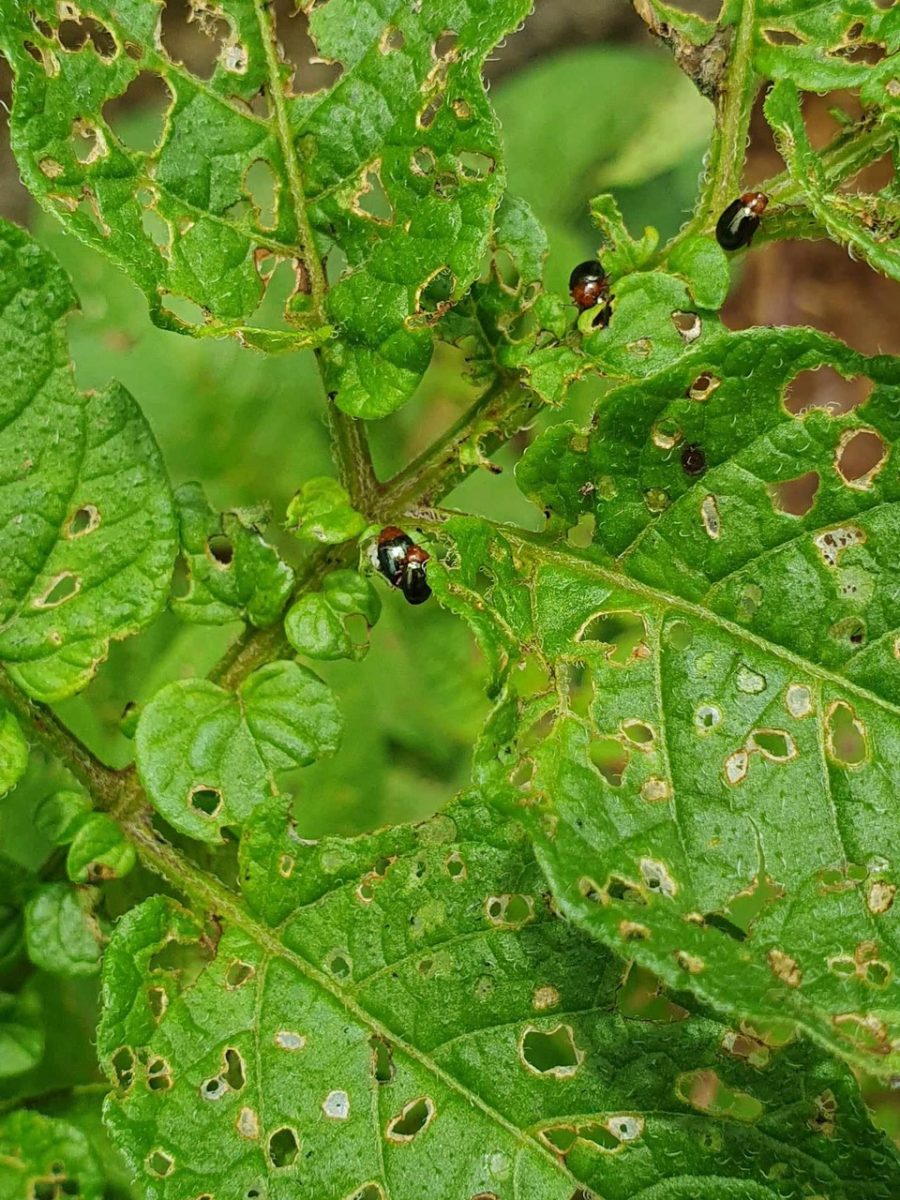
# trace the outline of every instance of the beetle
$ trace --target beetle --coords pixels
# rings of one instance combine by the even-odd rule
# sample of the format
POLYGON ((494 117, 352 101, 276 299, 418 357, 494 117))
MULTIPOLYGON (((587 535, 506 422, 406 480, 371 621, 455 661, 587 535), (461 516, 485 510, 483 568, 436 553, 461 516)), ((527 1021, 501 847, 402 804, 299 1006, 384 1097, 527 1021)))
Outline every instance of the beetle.
POLYGON ((380 532, 372 557, 377 569, 393 586, 400 589, 410 604, 417 605, 427 600, 432 593, 427 581, 425 565, 431 556, 420 547, 402 530, 393 526, 387 526, 380 532))
POLYGON ((609 282, 601 263, 597 260, 587 260, 574 267, 569 280, 569 287, 572 300, 579 309, 584 311, 596 306, 608 295, 609 282))
POLYGON ((732 251, 748 246, 759 225, 761 217, 768 204, 768 197, 762 192, 748 192, 733 200, 722 213, 717 221, 715 235, 720 246, 726 250, 732 251))

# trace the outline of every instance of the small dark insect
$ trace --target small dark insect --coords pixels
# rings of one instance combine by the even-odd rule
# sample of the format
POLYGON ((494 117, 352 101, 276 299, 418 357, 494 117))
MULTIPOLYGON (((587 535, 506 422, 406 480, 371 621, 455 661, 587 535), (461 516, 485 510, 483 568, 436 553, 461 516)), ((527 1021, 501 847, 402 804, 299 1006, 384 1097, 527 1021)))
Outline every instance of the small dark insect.
POLYGON ((706 469, 706 458, 703 449, 697 444, 689 443, 682 449, 681 460, 682 468, 687 476, 700 476, 706 469))
POLYGON ((716 239, 723 249, 733 251, 748 245, 759 226, 761 217, 768 204, 768 196, 759 192, 750 192, 742 195, 729 204, 719 218, 716 227, 716 239))
POLYGON ((609 285, 607 277, 601 263, 597 260, 588 260, 575 267, 570 276, 569 283, 570 295, 577 307, 583 311, 595 306, 608 295, 609 285))
POLYGON ((397 527, 390 526, 383 529, 379 535, 373 556, 373 560, 378 569, 393 586, 401 589, 407 601, 415 605, 421 604, 431 596, 431 590, 427 582, 425 565, 429 558, 427 552, 413 542, 411 538, 397 527))

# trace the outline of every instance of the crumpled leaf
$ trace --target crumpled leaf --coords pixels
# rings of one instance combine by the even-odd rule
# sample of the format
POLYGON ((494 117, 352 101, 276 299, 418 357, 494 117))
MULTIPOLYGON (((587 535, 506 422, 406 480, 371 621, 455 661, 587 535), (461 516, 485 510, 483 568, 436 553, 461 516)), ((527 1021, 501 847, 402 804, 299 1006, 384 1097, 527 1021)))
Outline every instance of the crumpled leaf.
POLYGON ((14 715, 0 705, 0 798, 17 784, 24 774, 27 767, 29 751, 27 742, 14 715))
POLYGON ((241 877, 251 911, 225 913, 214 954, 196 918, 162 896, 149 900, 120 920, 105 959, 99 1053, 114 1085, 105 1113, 111 1134, 149 1194, 193 1195, 200 1184, 215 1195, 298 1188, 324 1200, 488 1196, 571 1200, 580 1186, 614 1200, 658 1192, 733 1200, 788 1197, 825 1179, 833 1200, 886 1200, 900 1181, 897 1153, 869 1124, 848 1070, 800 1042, 777 1050, 660 996, 648 1020, 628 1016, 621 997, 622 964, 554 915, 541 896, 542 880, 520 831, 479 806, 463 802, 417 828, 400 827, 354 841, 302 842, 273 806, 256 812, 241 843, 241 877), (198 1146, 211 1148, 198 1167, 198 1146))
POLYGON ((179 516, 183 557, 188 577, 186 593, 173 596, 170 606, 184 619, 201 623, 222 624, 240 617, 262 628, 276 621, 293 587, 294 573, 274 548, 265 542, 256 515, 239 510, 216 513, 209 504, 199 483, 186 483, 178 489, 175 497, 179 516))
POLYGON ((134 634, 154 619, 164 603, 175 554, 174 518, 169 487, 153 436, 131 397, 116 384, 97 394, 84 395, 75 390, 63 325, 76 303, 69 281, 54 259, 15 227, 3 222, 0 226, 0 370, 5 385, 0 406, 0 461, 7 465, 0 490, 0 656, 14 680, 37 699, 56 700, 83 689, 107 654, 110 641, 134 634))
POLYGON ((304 593, 285 616, 285 634, 292 647, 301 655, 324 660, 346 658, 358 660, 365 656, 369 648, 368 633, 376 623, 381 611, 381 600, 370 581, 353 570, 333 571, 325 577, 320 591, 304 593), (355 630, 352 618, 361 619, 366 628, 362 640, 354 637, 355 630))
POLYGON ((28 956, 35 965, 49 972, 68 976, 91 975, 99 971, 103 934, 92 910, 96 893, 90 888, 73 886, 63 883, 48 883, 40 886, 25 906, 25 934, 28 956))
POLYGON ((123 877, 132 870, 136 862, 136 854, 133 846, 125 837, 116 821, 104 813, 93 813, 85 819, 75 833, 68 851, 66 865, 69 878, 76 883, 94 883, 123 877))
POLYGON ((40 997, 35 990, 27 987, 17 995, 0 991, 0 1079, 16 1076, 32 1069, 41 1059, 44 1049, 44 1028, 40 997))
POLYGON ((900 201, 892 190, 876 195, 833 190, 828 187, 819 157, 812 150, 803 120, 799 93, 792 81, 786 80, 775 84, 765 99, 765 114, 774 134, 777 148, 783 157, 792 177, 801 188, 805 204, 834 241, 847 247, 853 257, 863 259, 873 268, 894 279, 900 279, 900 251, 897 246, 900 229, 900 201))
POLYGON ((156 323, 200 336, 234 332, 246 343, 271 350, 323 344, 338 329, 328 372, 340 406, 357 415, 384 416, 408 399, 429 361, 433 312, 426 291, 437 277, 447 280, 449 301, 460 299, 476 276, 503 185, 498 126, 485 97, 480 68, 485 57, 529 12, 529 0, 495 0, 490 6, 441 0, 417 7, 339 0, 315 8, 307 20, 314 57, 340 65, 339 78, 318 92, 307 92, 309 66, 284 60, 275 10, 249 0, 224 0, 214 9, 196 4, 197 25, 207 33, 210 62, 190 68, 177 60, 170 13, 161 6, 96 0, 82 45, 64 50, 58 38, 61 19, 55 0, 36 0, 25 9, 15 0, 0 2, 0 39, 17 77, 11 134, 23 176, 39 201, 79 236, 114 259, 146 293, 156 323), (154 146, 142 150, 129 143, 111 105, 138 81, 162 96, 165 119, 154 146), (336 259, 325 324, 309 298, 316 254, 336 259), (267 317, 284 283, 293 291, 280 311, 267 317), (197 316, 182 316, 182 297, 201 308, 197 316))
POLYGON ((330 544, 339 544, 356 537, 364 531, 367 525, 367 519, 353 509, 347 492, 337 480, 324 476, 314 478, 305 482, 289 503, 286 515, 286 529, 300 540, 330 544))
POLYGON ((592 523, 596 545, 585 554, 462 522, 444 527, 454 543, 450 569, 429 571, 436 595, 471 617, 505 690, 478 760, 483 793, 523 814, 562 911, 617 949, 742 1019, 790 1019, 830 1049, 876 1075, 896 1074, 899 1025, 889 986, 900 965, 896 935, 897 827, 893 819, 900 668, 895 648, 900 618, 895 599, 897 483, 891 457, 899 434, 900 363, 890 358, 867 358, 812 330, 756 330, 723 338, 666 371, 604 397, 592 428, 553 427, 537 439, 518 470, 524 489, 561 524, 592 523), (865 405, 844 413, 783 402, 797 375, 826 366, 875 385, 865 405), (861 433, 868 448, 865 471, 846 456, 861 433), (517 696, 518 665, 525 661, 539 681, 517 696), (790 487, 806 485, 807 507, 798 512, 790 487), (514 619, 499 605, 511 593, 522 598, 514 619))
POLYGON ((50 794, 41 800, 34 813, 35 827, 54 845, 68 845, 91 813, 91 804, 89 798, 83 793, 70 790, 62 790, 50 794))
POLYGON ((140 717, 135 737, 136 762, 141 781, 153 805, 172 826, 195 838, 214 843, 220 841, 222 826, 241 826, 255 806, 277 793, 276 775, 292 767, 303 766, 337 749, 343 724, 333 692, 313 672, 293 662, 281 661, 267 664, 250 674, 235 695, 204 679, 179 680, 164 687, 148 702, 140 717))
POLYGON ((104 1179, 97 1159, 85 1135, 65 1121, 45 1116, 32 1110, 20 1109, 0 1118, 0 1200, 20 1200, 24 1196, 37 1196, 58 1194, 77 1197, 81 1200, 104 1200, 104 1179))

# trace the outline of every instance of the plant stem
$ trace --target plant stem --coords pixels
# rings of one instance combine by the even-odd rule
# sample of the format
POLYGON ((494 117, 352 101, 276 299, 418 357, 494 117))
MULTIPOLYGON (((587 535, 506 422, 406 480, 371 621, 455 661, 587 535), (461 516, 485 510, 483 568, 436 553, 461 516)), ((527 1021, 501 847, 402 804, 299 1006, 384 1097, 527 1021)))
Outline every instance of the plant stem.
POLYGON ((0 697, 19 720, 30 728, 44 747, 59 760, 70 772, 94 797, 97 807, 106 810, 112 810, 120 798, 123 779, 127 772, 113 770, 105 765, 67 729, 48 708, 31 700, 12 682, 5 670, 0 667, 0 697))
MULTIPOLYGON (((332 447, 332 453, 341 483, 345 488, 355 509, 368 516, 376 500, 380 487, 373 465, 364 421, 353 418, 337 407, 334 396, 330 395, 328 402, 328 417, 332 447)), ((323 377, 327 377, 324 355, 320 355, 320 369, 323 377)))

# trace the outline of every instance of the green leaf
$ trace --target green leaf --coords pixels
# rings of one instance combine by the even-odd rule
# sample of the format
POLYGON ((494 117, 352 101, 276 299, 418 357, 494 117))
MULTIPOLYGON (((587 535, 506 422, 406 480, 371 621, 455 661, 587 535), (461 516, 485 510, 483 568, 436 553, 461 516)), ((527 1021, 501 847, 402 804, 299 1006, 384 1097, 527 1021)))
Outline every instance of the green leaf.
POLYGON ((41 886, 28 902, 25 911, 25 933, 28 956, 35 965, 51 973, 72 976, 95 974, 100 968, 102 934, 93 912, 94 892, 88 888, 71 886, 64 883, 49 883, 41 886))
POLYGON ((17 1110, 0 1119, 0 1200, 20 1200, 25 1196, 32 1197, 58 1195, 75 1196, 83 1200, 104 1200, 104 1181, 97 1158, 84 1134, 68 1123, 30 1110, 17 1110))
POLYGON ((22 1074, 32 1069, 41 1060, 44 1050, 43 1016, 38 992, 27 988, 18 995, 0 992, 0 1079, 22 1074))
POLYGON ((878 3, 857 3, 853 0, 825 0, 812 6, 803 0, 756 0, 754 28, 753 63, 759 74, 773 80, 790 79, 806 91, 825 92, 836 89, 859 88, 862 104, 885 103, 891 95, 890 82, 896 78, 896 52, 900 43, 900 28, 895 11, 878 3), (864 52, 867 47, 883 51, 874 65, 864 52))
POLYGON ((350 569, 331 572, 323 581, 321 591, 305 593, 289 610, 285 619, 285 633, 291 645, 299 654, 319 659, 364 658, 369 648, 368 633, 378 620, 382 602, 369 580, 350 569), (354 617, 362 620, 365 629, 361 639, 355 637, 354 617))
POLYGON ((263 540, 258 514, 239 510, 216 513, 209 504, 199 483, 186 483, 176 493, 184 561, 188 575, 186 592, 171 599, 172 608, 184 619, 201 623, 222 624, 239 617, 264 628, 277 620, 293 588, 294 574, 275 549, 263 540))
POLYGON ((809 210, 834 241, 845 246, 854 258, 861 258, 873 268, 894 279, 900 279, 900 254, 897 237, 900 226, 900 203, 893 193, 877 196, 829 189, 819 157, 812 150, 803 120, 799 92, 791 81, 781 81, 771 89, 765 101, 765 114, 775 136, 776 145, 784 160, 792 177, 801 189, 804 201, 809 210))
POLYGON ((400 828, 355 841, 301 842, 272 807, 255 815, 242 843, 241 874, 253 913, 222 914, 223 930, 213 954, 197 920, 167 899, 153 898, 121 920, 105 959, 99 1052, 115 1088, 105 1109, 108 1127, 144 1188, 162 1197, 195 1194, 199 1146, 216 1147, 202 1162, 203 1186, 215 1194, 242 1196, 253 1190, 372 1200, 489 1196, 570 1200, 580 1186, 616 1200, 644 1193, 736 1200, 789 1196, 824 1181, 836 1200, 888 1199, 900 1180, 897 1154, 868 1124, 850 1072, 806 1044, 776 1050, 658 996, 651 1019, 629 1018, 621 1004, 622 964, 554 916, 541 897, 542 880, 519 829, 498 827, 490 811, 463 803, 417 828, 400 828))
POLYGON ((314 55, 339 67, 339 78, 319 92, 308 92, 310 64, 286 61, 278 43, 286 39, 274 9, 250 0, 224 0, 207 24, 209 62, 179 62, 177 18, 141 3, 96 2, 92 8, 98 37, 64 51, 56 37, 61 19, 54 0, 38 0, 26 11, 14 0, 0 2, 0 39, 17 77, 12 137, 23 177, 40 202, 87 242, 112 257, 146 293, 155 322, 200 336, 228 333, 266 349, 320 345, 339 327, 329 372, 341 406, 357 415, 382 416, 408 399, 429 361, 432 313, 425 292, 436 276, 447 278, 451 300, 460 299, 476 276, 503 184, 498 125, 487 103, 480 72, 484 57, 528 14, 528 0, 497 0, 488 11, 442 0, 408 11, 389 1, 337 0, 312 12, 308 27, 314 55), (115 104, 139 80, 159 94, 166 115, 154 145, 137 149, 115 119, 115 104), (344 268, 328 296, 326 325, 311 294, 320 271, 318 255, 333 257, 332 275, 344 268), (191 318, 180 315, 183 297, 202 310, 191 318), (292 294, 266 321, 285 283, 292 294))
POLYGON ((51 843, 58 846, 70 843, 91 812, 91 802, 83 793, 67 790, 62 790, 50 794, 43 799, 35 810, 34 817, 35 826, 51 843))
POLYGON ((28 764, 29 751, 28 745, 15 717, 12 713, 0 707, 0 798, 14 788, 24 774, 28 764))
POLYGON ((97 883, 105 880, 121 878, 133 870, 136 860, 134 847, 125 838, 118 824, 104 813, 93 813, 79 827, 69 848, 66 865, 69 878, 78 883, 97 883))
POLYGON ((712 238, 692 237, 679 242, 667 260, 673 273, 686 279, 693 298, 699 306, 716 310, 724 304, 730 285, 730 268, 725 253, 712 238))
POLYGON ((170 824, 188 835, 209 842, 220 841, 222 826, 240 826, 256 806, 277 792, 276 775, 294 766, 303 766, 338 749, 342 720, 332 692, 313 672, 290 661, 272 662, 251 673, 235 695, 206 680, 180 680, 168 685, 153 697, 141 714, 135 738, 136 763, 143 786, 155 808, 170 824))
POLYGON ((65 339, 64 320, 76 305, 71 286, 58 264, 18 229, 5 223, 0 224, 0 371, 5 381, 0 417, 0 459, 7 467, 0 491, 0 657, 15 680, 32 695, 45 700, 59 699, 84 687, 108 652, 110 640, 124 638, 147 626, 164 604, 175 553, 173 505, 157 447, 131 396, 115 384, 98 394, 81 394, 75 389, 65 339))
POLYGON ((639 270, 643 267, 655 251, 659 239, 656 230, 650 227, 646 228, 642 237, 635 239, 630 234, 615 198, 610 194, 603 194, 591 199, 590 209, 592 221, 602 233, 607 243, 603 248, 603 260, 606 270, 614 277, 639 270))
POLYGON ((366 519, 353 509, 347 492, 336 479, 324 476, 308 480, 294 496, 288 506, 286 517, 286 529, 300 540, 329 544, 339 544, 356 537, 363 532, 367 525, 366 519))
POLYGON ((894 806, 900 668, 895 647, 900 618, 895 593, 898 488, 892 458, 899 434, 900 362, 866 357, 809 330, 755 330, 721 339, 672 369, 607 395, 590 430, 554 427, 537 439, 518 469, 523 489, 562 524, 594 530, 596 545, 584 560, 573 549, 487 533, 481 523, 453 525, 455 570, 430 570, 432 585, 458 612, 467 610, 509 685, 481 755, 484 786, 504 804, 521 802, 557 899, 565 913, 669 981, 744 1019, 790 1018, 820 1042, 874 1074, 896 1073, 898 1022, 886 988, 900 967, 895 931, 898 845, 894 806), (844 413, 784 402, 799 375, 826 367, 875 385, 863 406, 844 413), (517 699, 509 692, 523 658, 555 684, 517 699), (513 589, 506 564, 515 564, 516 584, 529 605, 515 623, 500 605, 513 589), (789 497, 799 481, 807 487, 803 514, 789 497), (846 455, 866 447, 866 469, 846 455))

